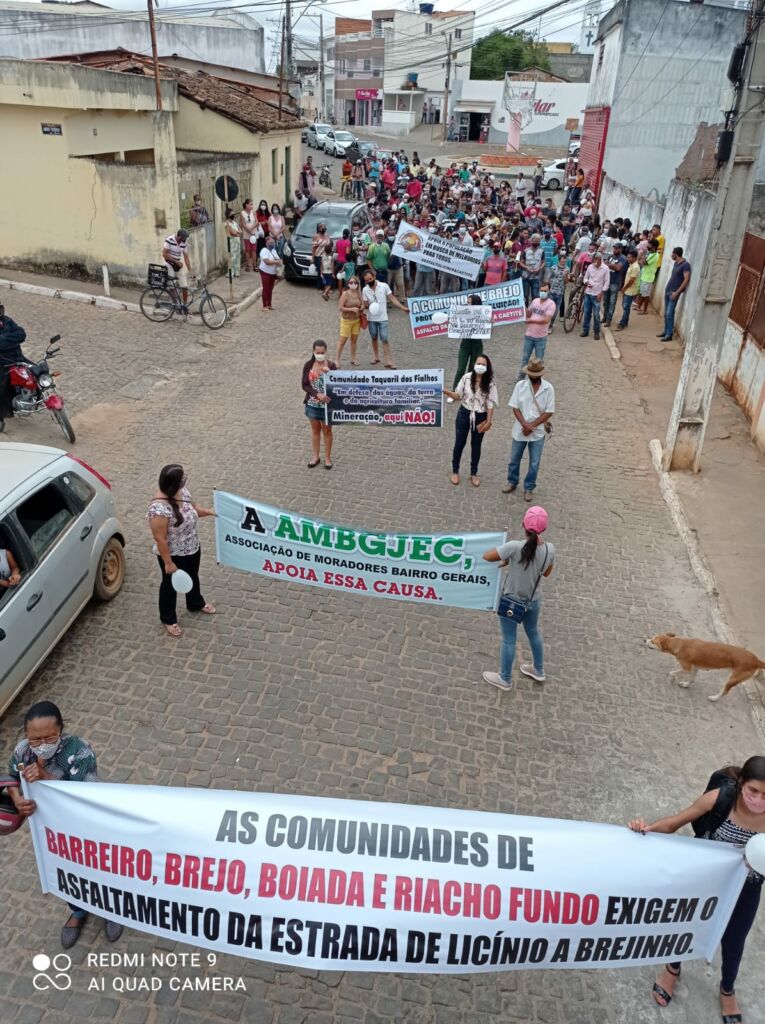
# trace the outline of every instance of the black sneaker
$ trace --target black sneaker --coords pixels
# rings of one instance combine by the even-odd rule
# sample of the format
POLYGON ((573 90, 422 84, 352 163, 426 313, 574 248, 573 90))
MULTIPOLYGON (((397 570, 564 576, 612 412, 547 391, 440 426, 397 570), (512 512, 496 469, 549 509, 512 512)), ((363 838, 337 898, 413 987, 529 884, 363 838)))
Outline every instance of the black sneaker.
POLYGON ((588 337, 588 333, 583 331, 580 333, 580 337, 584 338, 588 337))
POLYGON ((83 925, 87 919, 87 915, 77 919, 79 924, 73 926, 65 925, 62 929, 60 939, 62 948, 69 949, 77 942, 80 936, 83 925))
POLYGON ((594 336, 594 340, 600 340, 600 334, 598 333, 594 333, 593 338, 594 336))

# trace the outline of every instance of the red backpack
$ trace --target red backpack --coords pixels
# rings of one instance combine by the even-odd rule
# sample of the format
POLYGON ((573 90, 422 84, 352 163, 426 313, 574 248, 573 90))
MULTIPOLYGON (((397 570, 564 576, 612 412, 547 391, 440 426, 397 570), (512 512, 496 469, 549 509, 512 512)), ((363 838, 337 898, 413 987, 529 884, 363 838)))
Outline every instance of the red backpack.
POLYGON ((11 787, 19 788, 20 784, 19 780, 12 777, 0 777, 0 836, 11 834, 20 828, 24 820, 24 816, 19 813, 8 792, 11 787))

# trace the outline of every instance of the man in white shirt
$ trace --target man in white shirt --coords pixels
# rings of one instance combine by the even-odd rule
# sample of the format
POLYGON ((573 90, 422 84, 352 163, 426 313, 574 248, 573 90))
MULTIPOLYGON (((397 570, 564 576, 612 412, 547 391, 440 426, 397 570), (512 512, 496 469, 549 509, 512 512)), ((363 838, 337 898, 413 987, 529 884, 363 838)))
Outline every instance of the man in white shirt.
POLYGON ((182 301, 184 305, 188 303, 188 291, 190 266, 187 249, 188 230, 181 228, 174 235, 168 236, 165 240, 162 252, 162 256, 168 271, 169 277, 175 281, 181 290, 182 301))
POLYGON ((583 279, 585 288, 581 337, 588 337, 591 318, 594 318, 594 340, 600 339, 601 314, 601 301, 603 293, 607 291, 610 285, 610 271, 603 263, 602 256, 599 250, 593 253, 592 261, 585 271, 583 279))
POLYGON ((364 274, 365 286, 362 291, 362 299, 367 315, 374 356, 372 366, 380 363, 378 342, 382 340, 384 363, 385 367, 391 369, 397 368, 392 362, 388 333, 388 316, 387 305, 388 301, 404 312, 408 312, 408 307, 402 303, 395 297, 387 284, 377 281, 374 270, 367 269, 364 274))
POLYGON ((512 431, 511 453, 508 468, 507 484, 501 489, 504 494, 515 492, 519 482, 521 461, 527 446, 529 453, 529 465, 524 481, 524 497, 527 502, 532 501, 546 435, 546 425, 554 413, 555 401, 553 386, 543 378, 545 365, 538 359, 532 356, 522 370, 527 376, 516 384, 509 403, 515 418, 512 431))

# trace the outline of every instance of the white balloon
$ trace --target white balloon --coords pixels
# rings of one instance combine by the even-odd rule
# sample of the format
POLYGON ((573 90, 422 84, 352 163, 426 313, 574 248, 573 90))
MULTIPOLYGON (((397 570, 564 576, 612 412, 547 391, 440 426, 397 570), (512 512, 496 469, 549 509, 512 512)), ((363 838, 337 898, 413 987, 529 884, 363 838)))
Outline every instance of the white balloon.
POLYGON ((193 586, 193 582, 191 576, 183 570, 177 568, 171 577, 172 586, 176 592, 183 594, 190 592, 193 586))
POLYGON ((748 863, 757 873, 765 875, 765 833, 758 833, 750 838, 745 847, 745 856, 748 863))
POLYGON ((436 324, 443 324, 447 322, 449 318, 447 313, 442 312, 434 312, 431 317, 431 321, 436 324))
POLYGON ((380 312, 380 305, 376 302, 371 302, 368 308, 368 312, 371 316, 376 317, 380 312))

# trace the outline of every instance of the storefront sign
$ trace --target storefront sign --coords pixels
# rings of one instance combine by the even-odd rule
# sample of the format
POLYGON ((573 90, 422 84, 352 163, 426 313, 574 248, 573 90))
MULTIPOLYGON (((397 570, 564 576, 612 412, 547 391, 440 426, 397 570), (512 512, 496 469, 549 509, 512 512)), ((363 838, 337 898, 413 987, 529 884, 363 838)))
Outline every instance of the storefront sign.
POLYGON ((341 526, 282 510, 218 490, 215 494, 217 562, 271 578, 369 596, 490 611, 496 606, 500 575, 498 562, 484 562, 482 554, 504 543, 505 533, 435 534, 420 533, 402 534, 369 531, 341 526))
POLYGON ((102 783, 93 784, 41 781, 26 787, 37 808, 29 821, 43 891, 105 919, 166 940, 221 953, 314 970, 447 974, 557 968, 590 970, 712 958, 747 874, 742 851, 729 844, 656 834, 640 835, 620 826, 421 806, 251 792, 102 783))
POLYGON ((450 310, 454 305, 462 306, 466 305, 471 294, 480 296, 483 306, 490 306, 493 312, 492 323, 494 327, 501 326, 525 320, 525 305, 521 280, 517 279, 498 284, 456 293, 421 297, 411 296, 407 298, 413 337, 418 339, 448 334, 449 314, 450 310))
POLYGON ((377 100, 381 98, 381 91, 378 89, 356 89, 355 94, 356 100, 377 100))
POLYGON ((480 272, 484 257, 483 248, 471 245, 463 245, 456 241, 431 234, 405 222, 399 226, 392 251, 395 256, 432 268, 474 281, 480 272))
POLYGON ((443 369, 422 370, 348 371, 329 371, 324 378, 326 393, 332 400, 325 406, 326 422, 332 425, 355 423, 382 425, 440 427, 442 423, 443 369))

